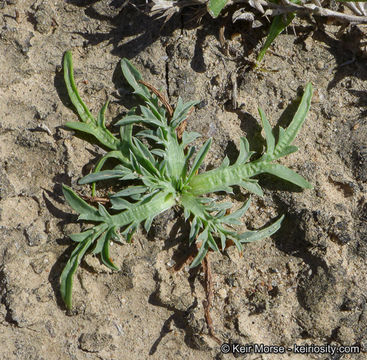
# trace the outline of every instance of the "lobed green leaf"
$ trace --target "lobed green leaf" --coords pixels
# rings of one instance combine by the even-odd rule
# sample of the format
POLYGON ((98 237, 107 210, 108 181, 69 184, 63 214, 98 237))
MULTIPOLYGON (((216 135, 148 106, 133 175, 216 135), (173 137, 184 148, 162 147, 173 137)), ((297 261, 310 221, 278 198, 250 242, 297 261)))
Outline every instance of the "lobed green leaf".
POLYGON ((133 204, 126 200, 120 197, 112 197, 110 198, 111 204, 112 204, 111 209, 118 210, 122 210, 131 208, 133 204))
POLYGON ((290 182, 303 188, 312 189, 312 185, 308 182, 301 176, 285 166, 278 164, 268 164, 263 170, 265 172, 276 176, 290 182))
POLYGON ((84 103, 81 98, 76 87, 74 78, 72 56, 71 51, 66 51, 64 57, 63 67, 64 75, 64 79, 67 89, 69 97, 77 112, 81 119, 85 123, 92 123, 96 124, 96 121, 85 104, 84 103))
POLYGON ((196 132, 188 132, 184 131, 182 136, 181 145, 184 148, 189 144, 196 140, 197 138, 201 137, 201 134, 196 132))
POLYGON ((189 244, 191 245, 195 240, 199 232, 202 227, 202 223, 200 219, 196 217, 194 217, 192 222, 189 236, 189 244))
POLYGON ((108 148, 115 150, 119 145, 118 141, 106 128, 104 122, 104 115, 108 102, 105 103, 100 112, 97 120, 92 116, 89 110, 82 100, 75 84, 73 71, 72 56, 70 50, 65 53, 63 66, 64 70, 64 77, 69 97, 83 123, 68 122, 66 125, 70 128, 93 135, 99 142, 108 148))
POLYGON ((219 252, 220 250, 211 232, 209 230, 208 235, 208 244, 210 248, 214 251, 215 251, 219 252))
POLYGON ((196 156, 194 160, 186 181, 189 182, 199 168, 211 146, 212 138, 209 138, 204 144, 196 156))
POLYGON ((173 128, 176 128, 181 122, 187 118, 190 109, 195 105, 199 103, 198 101, 192 101, 185 103, 184 104, 182 100, 179 96, 178 101, 176 107, 169 125, 173 128))
POLYGON ((92 244, 95 238, 95 235, 91 235, 78 244, 72 253, 66 265, 65 266, 60 278, 60 290, 62 298, 67 308, 71 310, 72 304, 72 295, 73 277, 79 265, 82 258, 86 252, 92 244))
POLYGON ((110 254, 109 250, 111 238, 114 231, 113 227, 112 229, 111 227, 106 233, 106 235, 104 239, 103 247, 101 253, 101 259, 104 264, 105 265, 112 270, 116 270, 116 271, 120 270, 113 262, 110 256, 110 254))
POLYGON ((253 193, 261 197, 264 195, 262 190, 257 180, 249 179, 243 179, 245 180, 239 181, 239 185, 251 193, 253 193))
POLYGON ((165 125, 161 122, 161 118, 159 117, 158 119, 156 116, 148 107, 144 106, 140 106, 140 110, 141 110, 143 116, 142 119, 146 124, 153 125, 157 127, 160 127, 165 125))
POLYGON ((219 168, 225 168, 229 167, 230 163, 230 161, 228 157, 229 156, 225 156, 225 157, 222 162, 219 168))
POLYGON ((279 229, 284 218, 283 214, 278 220, 269 226, 261 230, 252 231, 248 231, 238 236, 241 242, 241 243, 257 241, 257 240, 261 240, 272 235, 279 230, 279 229))
POLYGON ((106 130, 105 121, 105 112, 108 106, 109 102, 108 100, 107 100, 104 105, 101 109, 99 113, 97 118, 97 122, 98 126, 106 130))
POLYGON ((144 100, 148 100, 151 96, 147 88, 143 85, 139 83, 139 80, 142 80, 141 74, 139 72, 130 62, 128 59, 124 58, 121 61, 121 66, 122 72, 125 78, 129 84, 135 91, 135 93, 141 96, 144 100))
POLYGON ((194 259, 192 263, 190 264, 190 268, 193 268, 199 265, 202 261, 206 255, 208 251, 209 246, 208 241, 208 228, 205 228, 203 232, 201 232, 196 242, 199 243, 201 242, 201 245, 197 255, 194 259))
POLYGON ((265 133, 265 137, 267 146, 266 155, 272 155, 274 151, 275 145, 275 138, 273 134, 272 128, 265 114, 261 108, 258 109, 261 119, 263 128, 264 128, 265 133))
POLYGON ((127 125, 139 123, 144 121, 144 119, 139 115, 127 115, 114 124, 117 126, 125 126, 127 125))
POLYGON ((117 178, 121 178, 127 174, 128 172, 122 170, 106 170, 98 172, 89 174, 78 181, 79 184, 86 184, 103 180, 107 180, 117 178))
POLYGON ((81 242, 83 241, 90 236, 95 233, 95 229, 93 228, 91 229, 89 229, 81 233, 77 233, 69 235, 69 236, 73 241, 77 242, 81 242))
POLYGON ((112 195, 111 194, 111 198, 122 197, 132 196, 133 195, 145 193, 148 190, 146 186, 139 185, 137 186, 131 186, 112 195))
POLYGON ((255 152, 251 151, 250 152, 248 140, 244 137, 241 137, 240 142, 240 152, 235 164, 236 165, 243 164, 247 162, 255 152))
POLYGON ((209 0, 208 5, 207 4, 209 14, 214 18, 218 17, 218 16, 223 9, 226 5, 228 1, 229 0, 209 0))
POLYGON ((233 221, 239 220, 247 211, 251 203, 251 196, 244 204, 241 208, 230 214, 225 216, 218 220, 220 221, 220 222, 228 224, 232 224, 236 223, 233 221))
POLYGON ((313 91, 311 83, 308 83, 305 88, 305 90, 300 103, 297 109, 296 113, 293 118, 286 130, 280 128, 279 139, 274 151, 275 159, 288 154, 295 151, 297 148, 290 146, 303 124, 305 120, 311 104, 312 95, 313 91))
POLYGON ((277 36, 291 23, 295 16, 295 14, 294 13, 290 13, 285 16, 281 15, 274 16, 272 23, 269 30, 269 33, 265 42, 257 58, 257 66, 259 65, 268 49, 277 36))
POLYGON ((82 199, 72 191, 72 189, 63 184, 62 187, 63 193, 66 200, 71 207, 79 214, 80 214, 79 219, 94 221, 102 221, 103 219, 98 212, 98 210, 88 204, 82 199))

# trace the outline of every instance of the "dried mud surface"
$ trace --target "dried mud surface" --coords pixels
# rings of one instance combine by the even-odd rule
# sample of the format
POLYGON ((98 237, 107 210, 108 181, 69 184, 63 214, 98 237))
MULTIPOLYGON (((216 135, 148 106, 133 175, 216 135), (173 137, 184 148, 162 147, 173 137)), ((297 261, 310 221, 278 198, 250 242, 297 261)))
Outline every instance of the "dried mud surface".
MULTIPOLYGON (((80 226, 61 196, 61 183, 66 184, 87 195, 88 188, 77 185, 77 179, 89 172, 102 150, 75 136, 62 125, 77 118, 66 95, 61 67, 63 53, 69 49, 73 52, 76 79, 81 95, 94 114, 108 97, 112 100, 108 112, 108 121, 114 121, 124 110, 130 99, 118 65, 121 57, 130 58, 147 81, 164 90, 172 104, 180 97, 202 101, 189 120, 189 128, 215 139, 206 166, 218 166, 225 154, 234 160, 240 136, 248 135, 252 147, 261 151, 258 105, 264 108, 273 126, 288 120, 283 114, 293 110, 287 106, 300 94, 307 81, 312 81, 315 93, 308 118, 296 141, 299 151, 281 161, 306 177, 314 186, 313 190, 302 191, 271 177, 260 178, 266 196, 254 199, 245 223, 250 228, 262 227, 280 214, 287 214, 281 230, 270 239, 248 245, 241 257, 233 247, 221 254, 211 254, 214 294, 211 313, 216 334, 224 343, 288 345, 305 344, 360 345, 361 354, 333 357, 327 354, 302 355, 244 354, 237 357, 249 359, 366 359, 367 343, 367 265, 367 211, 366 192, 367 170, 366 121, 367 75, 366 58, 357 45, 362 34, 357 30, 336 40, 336 27, 317 28, 309 22, 298 21, 294 30, 280 36, 265 57, 263 65, 268 71, 253 71, 249 66, 261 44, 262 30, 252 31, 243 24, 226 25, 224 50, 219 42, 218 31, 221 21, 204 18, 199 28, 189 23, 190 11, 175 17, 161 30, 162 21, 153 21, 131 5, 122 8, 122 1, 7 0, 0 3, 0 340, 0 358, 5 360, 104 359, 230 359, 234 356, 221 354, 218 344, 209 336, 204 314, 204 278, 202 269, 174 271, 173 266, 189 256, 186 240, 188 230, 175 210, 160 215, 148 236, 140 230, 132 245, 115 245, 111 254, 122 271, 110 272, 90 255, 85 258, 74 281, 74 310, 69 314, 65 311, 58 289, 59 276, 73 246, 68 234, 79 231, 80 226)), ((247 196, 238 192, 234 198, 239 203, 247 196)))

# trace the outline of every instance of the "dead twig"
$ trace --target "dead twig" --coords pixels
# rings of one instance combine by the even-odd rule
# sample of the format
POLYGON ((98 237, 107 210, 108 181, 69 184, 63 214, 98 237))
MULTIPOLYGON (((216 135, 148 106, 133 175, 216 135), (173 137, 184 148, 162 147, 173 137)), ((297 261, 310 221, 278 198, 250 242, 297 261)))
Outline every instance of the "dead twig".
MULTIPOLYGON (((169 118, 172 118, 174 111, 172 107, 168 102, 164 95, 152 85, 142 80, 139 80, 139 83, 143 84, 145 86, 155 94, 159 99, 165 107, 167 109, 169 116, 169 118)), ((184 119, 178 127, 177 127, 176 131, 178 139, 181 140, 182 138, 183 132, 185 131, 187 124, 187 120, 188 118, 191 114, 194 108, 193 106, 189 111, 187 116, 185 120, 184 119)))
POLYGON ((94 203, 98 203, 105 204, 109 203, 111 201, 107 198, 99 197, 94 196, 80 195, 81 198, 92 204, 94 203))
MULTIPOLYGON (((282 0, 278 3, 265 0, 234 0, 228 1, 227 5, 235 3, 246 3, 261 13, 265 16, 274 16, 283 14, 294 13, 301 15, 314 15, 324 17, 328 17, 337 20, 342 24, 344 23, 357 24, 367 24, 367 8, 364 2, 355 3, 351 2, 346 2, 345 4, 355 15, 340 12, 324 8, 319 0, 312 0, 306 3, 300 4, 293 3, 289 0, 282 0)), ((201 5, 206 6, 206 0, 184 0, 180 1, 152 0, 153 5, 151 8, 151 15, 161 14, 160 17, 164 17, 180 11, 185 7, 196 5, 201 5)), ((248 12, 242 15, 242 19, 253 22, 254 17, 252 16, 251 12, 248 12)), ((221 45, 223 46, 223 42, 220 38, 221 45)), ((241 18, 236 16, 236 19, 241 18)))
POLYGON ((353 15, 330 10, 314 4, 306 4, 300 5, 292 3, 287 0, 283 0, 284 4, 268 3, 265 6, 269 8, 265 11, 264 16, 274 16, 278 15, 291 13, 293 12, 299 15, 314 15, 324 17, 329 17, 337 20, 343 23, 363 24, 367 24, 367 16, 353 15))
POLYGON ((180 141, 182 140, 182 136, 187 126, 187 120, 188 118, 191 114, 194 109, 192 106, 188 113, 186 119, 183 120, 176 129, 177 136, 180 141))
POLYGON ((210 336, 219 344, 221 344, 222 343, 220 339, 215 335, 215 332, 213 327, 213 323, 212 319, 210 315, 210 310, 212 305, 213 295, 213 287, 211 269, 211 265, 209 257, 209 252, 208 252, 204 259, 203 263, 202 264, 204 270, 205 276, 205 288, 207 300, 205 304, 204 305, 205 316, 210 336))
POLYGON ((230 74, 230 78, 232 85, 232 96, 231 102, 232 100, 232 105, 233 109, 237 109, 238 104, 237 99, 238 92, 237 85, 237 73, 238 72, 234 71, 230 74))
POLYGON ((142 80, 139 80, 139 83, 143 84, 145 86, 153 92, 159 99, 160 100, 167 110, 169 114, 170 119, 171 118, 173 114, 173 109, 166 99, 164 95, 152 85, 142 80))

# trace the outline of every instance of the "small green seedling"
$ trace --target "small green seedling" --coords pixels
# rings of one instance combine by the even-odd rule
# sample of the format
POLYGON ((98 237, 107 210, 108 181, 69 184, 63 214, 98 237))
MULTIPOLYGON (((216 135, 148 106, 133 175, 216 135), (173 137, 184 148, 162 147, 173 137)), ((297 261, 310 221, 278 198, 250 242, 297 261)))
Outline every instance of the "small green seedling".
POLYGON ((95 225, 84 231, 70 236, 77 244, 68 261, 61 275, 61 294, 67 308, 71 308, 73 276, 84 255, 89 251, 93 254, 100 254, 101 260, 109 269, 119 270, 110 257, 109 250, 110 242, 119 240, 121 235, 129 242, 140 223, 148 233, 155 216, 177 205, 183 208, 185 218, 191 225, 188 244, 196 243, 199 250, 190 267, 198 266, 207 254, 208 250, 219 251, 226 248, 228 239, 232 241, 241 253, 243 244, 268 237, 276 232, 280 227, 283 216, 264 229, 239 233, 233 229, 233 225, 241 225, 241 219, 250 205, 250 199, 239 209, 233 212, 228 211, 232 206, 231 202, 220 203, 205 195, 216 192, 232 193, 232 186, 237 185, 251 193, 263 196, 262 190, 254 176, 264 173, 269 173, 304 188, 311 188, 310 184, 301 176, 284 166, 273 162, 280 158, 296 151, 297 147, 291 145, 302 125, 309 109, 312 95, 312 86, 308 83, 296 114, 287 129, 279 128, 278 142, 263 111, 259 109, 260 116, 266 139, 266 151, 257 160, 251 161, 254 152, 249 150, 249 143, 245 137, 241 137, 239 157, 232 165, 226 156, 219 168, 197 174, 210 147, 212 139, 208 139, 198 151, 190 144, 201 135, 195 132, 184 132, 178 136, 178 128, 187 117, 190 110, 197 102, 193 101, 185 103, 179 98, 174 111, 167 106, 161 105, 160 97, 150 92, 148 87, 141 82, 141 75, 126 58, 121 61, 122 74, 135 92, 132 92, 142 100, 142 105, 132 108, 123 119, 115 123, 119 136, 113 134, 106 128, 104 115, 107 103, 102 108, 97 117, 93 117, 81 99, 75 86, 71 52, 66 52, 64 59, 64 77, 69 96, 82 122, 73 122, 65 124, 70 128, 93 135, 100 145, 110 150, 101 159, 92 173, 79 180, 79 184, 92 184, 92 196, 95 195, 95 182, 114 178, 120 184, 120 190, 109 195, 110 206, 108 210, 100 203, 97 208, 90 205, 64 184, 63 193, 68 203, 79 215, 79 219, 95 225), (118 164, 112 169, 101 170, 109 158, 114 158, 118 164))

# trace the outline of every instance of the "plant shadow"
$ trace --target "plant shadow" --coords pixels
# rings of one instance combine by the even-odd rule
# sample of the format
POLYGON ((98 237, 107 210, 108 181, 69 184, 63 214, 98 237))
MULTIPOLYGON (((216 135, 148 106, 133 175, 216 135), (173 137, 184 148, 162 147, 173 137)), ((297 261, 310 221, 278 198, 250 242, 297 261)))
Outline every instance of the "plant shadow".
POLYGON ((356 77, 362 80, 367 80, 367 73, 365 65, 365 59, 362 50, 362 40, 365 35, 363 33, 357 26, 352 26, 349 32, 345 32, 339 39, 334 39, 324 31, 315 31, 313 35, 313 39, 322 42, 327 45, 327 49, 334 57, 337 63, 335 70, 335 73, 327 88, 328 91, 336 87, 338 83, 347 77, 356 77))
MULTIPOLYGON (((214 19, 201 7, 194 6, 183 9, 180 13, 174 14, 169 20, 162 17, 153 17, 148 15, 147 3, 142 0, 131 2, 120 1, 114 0, 107 7, 114 10, 103 14, 95 6, 98 1, 69 1, 74 5, 85 8, 84 12, 87 17, 108 24, 108 30, 97 32, 73 32, 86 40, 86 45, 96 46, 105 43, 113 47, 111 54, 132 59, 158 40, 162 40, 162 46, 166 46, 164 40, 171 37, 176 30, 180 29, 182 33, 186 30, 197 28, 194 55, 191 62, 191 68, 196 72, 204 72, 206 68, 203 52, 207 36, 214 36, 219 44, 219 29, 224 28, 224 37, 226 42, 234 34, 241 34, 243 41, 243 51, 237 60, 247 63, 244 59, 253 51, 264 36, 261 32, 252 29, 249 23, 232 23, 231 18, 238 5, 229 7, 229 15, 214 19)), ((219 53, 224 50, 219 45, 219 53)), ((266 24, 267 20, 260 19, 266 24)))

